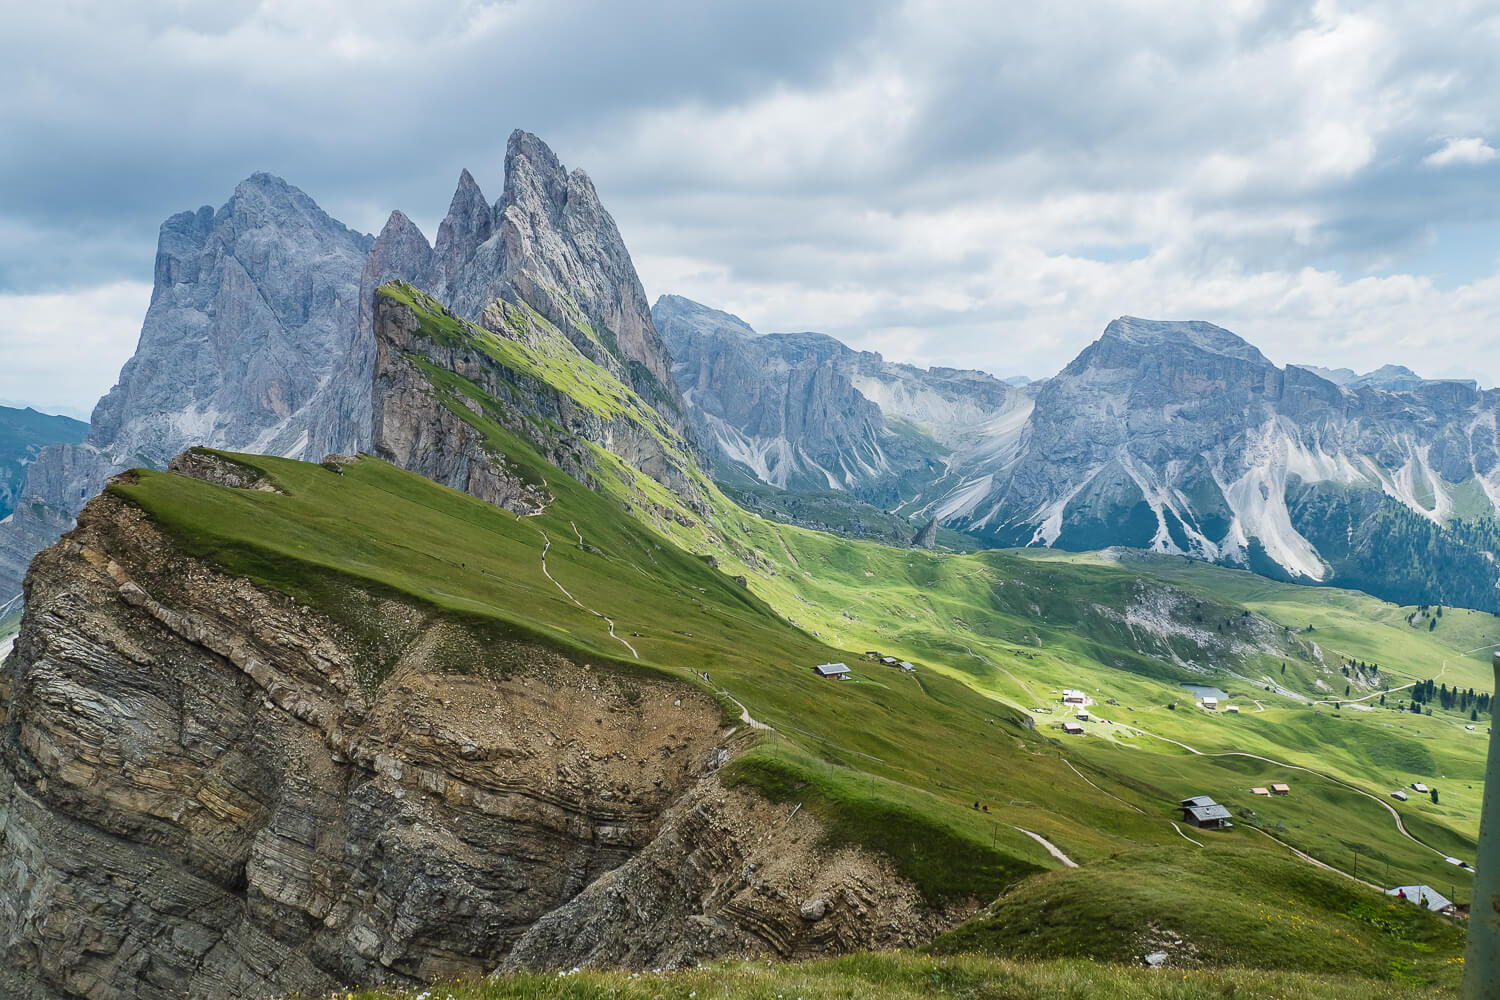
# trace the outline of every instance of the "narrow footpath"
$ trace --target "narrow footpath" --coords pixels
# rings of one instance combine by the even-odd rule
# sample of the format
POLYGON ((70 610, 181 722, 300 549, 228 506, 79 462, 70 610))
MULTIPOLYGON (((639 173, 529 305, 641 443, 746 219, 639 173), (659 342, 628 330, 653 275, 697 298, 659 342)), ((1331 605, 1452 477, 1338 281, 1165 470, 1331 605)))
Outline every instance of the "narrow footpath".
MULTIPOLYGON (((616 634, 614 620, 600 612, 583 604, 553 577, 547 567, 546 557, 551 545, 550 537, 544 529, 537 528, 544 540, 544 546, 541 553, 541 568, 544 575, 576 606, 604 620, 607 624, 610 637, 621 643, 639 660, 639 655, 635 647, 622 637, 616 634)), ((580 545, 584 544, 580 533, 580 545)), ((578 530, 574 525, 575 534, 578 530)))

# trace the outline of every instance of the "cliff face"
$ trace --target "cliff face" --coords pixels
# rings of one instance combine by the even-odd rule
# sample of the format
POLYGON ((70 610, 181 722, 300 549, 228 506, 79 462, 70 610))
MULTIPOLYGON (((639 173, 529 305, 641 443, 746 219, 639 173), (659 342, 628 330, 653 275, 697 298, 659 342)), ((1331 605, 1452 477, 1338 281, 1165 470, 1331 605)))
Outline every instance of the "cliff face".
MULTIPOLYGON (((791 955, 921 940, 939 928, 915 892, 872 857, 850 850, 817 854, 818 823, 719 785, 714 770, 736 747, 716 703, 702 691, 664 678, 618 675, 436 617, 423 607, 346 587, 320 612, 186 555, 127 501, 106 492, 86 506, 74 531, 36 558, 28 578, 23 629, 0 674, 0 700, 9 706, 0 747, 0 993, 14 997, 163 998, 319 993, 336 985, 487 973, 501 964, 672 963, 749 950, 791 955), (816 920, 802 916, 808 900, 823 900, 816 920), (372 663, 394 664, 385 678, 374 675, 372 663)), ((173 468, 233 489, 274 489, 219 462, 187 459, 173 468)))
POLYGON ((519 513, 530 513, 546 502, 545 487, 527 485, 510 472, 466 415, 487 418, 534 445, 551 464, 587 484, 598 473, 588 446, 594 444, 693 503, 699 492, 688 471, 692 460, 686 439, 657 411, 643 405, 608 368, 592 368, 560 330, 538 312, 499 300, 483 313, 480 324, 467 324, 430 298, 413 306, 408 288, 393 295, 377 292, 374 305, 376 364, 372 451, 389 462, 519 513), (417 359, 439 370, 460 376, 472 391, 444 394, 417 368, 417 359), (575 396, 546 381, 549 362, 583 384, 575 396), (487 351, 486 342, 515 344, 508 365, 487 351), (462 332, 453 335, 423 329, 435 321, 462 332))
POLYGON ((373 351, 362 351, 357 325, 360 279, 371 240, 328 217, 304 192, 269 174, 256 174, 237 185, 234 195, 217 211, 208 206, 171 217, 161 227, 155 264, 155 284, 136 352, 121 370, 119 381, 95 408, 86 443, 50 445, 29 465, 15 521, 0 525, 0 604, 19 593, 26 565, 37 551, 53 542, 110 476, 128 466, 161 466, 185 447, 204 445, 315 459, 331 451, 351 451, 364 445, 369 436, 369 390, 373 351))
POLYGON ((323 212, 304 192, 267 173, 247 177, 218 211, 208 206, 171 217, 161 226, 152 297, 137 350, 94 413, 86 444, 49 446, 30 466, 22 497, 31 510, 0 526, 0 605, 18 595, 29 558, 58 536, 111 475, 127 467, 160 467, 181 450, 198 445, 316 460, 328 454, 369 448, 375 351, 372 304, 375 287, 398 279, 431 292, 465 318, 477 323, 498 298, 535 311, 559 329, 576 348, 635 390, 681 431, 687 426, 665 346, 655 331, 644 292, 619 232, 585 172, 567 169, 538 137, 517 130, 507 146, 504 195, 491 206, 466 170, 433 245, 405 215, 395 211, 377 239, 353 232, 323 212))

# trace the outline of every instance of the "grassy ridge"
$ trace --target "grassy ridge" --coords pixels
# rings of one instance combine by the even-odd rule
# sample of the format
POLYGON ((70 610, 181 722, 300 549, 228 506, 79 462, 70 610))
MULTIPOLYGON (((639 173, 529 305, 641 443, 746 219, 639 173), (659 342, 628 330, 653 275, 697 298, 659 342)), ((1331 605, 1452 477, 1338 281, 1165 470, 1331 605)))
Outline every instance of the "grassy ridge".
POLYGON ((1463 943, 1462 927, 1428 919, 1416 906, 1375 897, 1340 876, 1311 871, 1291 857, 1269 857, 1262 851, 1167 852, 1154 850, 1108 859, 1083 869, 1054 872, 1031 880, 1003 896, 976 919, 936 941, 930 949, 938 955, 987 950, 1025 958, 1078 957, 1129 964, 1156 947, 1181 959, 1182 947, 1172 942, 1187 940, 1192 962, 1211 966, 1286 967, 1309 971, 1428 981, 1450 978, 1463 943))
POLYGON ((1448 991, 1363 978, 1235 968, 1184 971, 1133 968, 1088 961, 1008 961, 971 955, 931 957, 901 952, 856 955, 802 963, 725 963, 674 972, 633 974, 590 970, 562 975, 512 974, 478 982, 440 983, 401 990, 355 990, 353 1000, 574 1000, 902 1000, 933 1000, 954 997, 968 1000, 1221 1000, 1227 996, 1258 1000, 1408 1000, 1454 995, 1448 991))
MULTIPOLYGON (((1253 961, 1222 946, 1262 889, 1243 886, 1261 871, 1283 871, 1302 937, 1265 936, 1253 963, 1295 967, 1316 953, 1345 956, 1345 909, 1317 903, 1328 879, 1260 832, 1377 881, 1430 883, 1464 900, 1468 876, 1440 855, 1472 856, 1484 745, 1457 717, 1316 706, 1306 701, 1342 687, 1338 653, 1380 662, 1388 678, 1476 679, 1480 660, 1464 652, 1500 638, 1492 618, 1450 612, 1434 632, 1406 627, 1404 610, 1350 592, 1300 588, 1182 560, 1041 552, 932 553, 851 541, 763 520, 732 504, 690 461, 684 466, 708 513, 588 442, 589 488, 552 468, 475 383, 440 369, 437 348, 464 345, 614 415, 635 419, 645 404, 600 367, 570 357, 564 338, 537 315, 507 315, 517 342, 434 313, 434 356, 413 358, 449 409, 476 428, 509 468, 556 498, 542 516, 522 519, 369 458, 334 471, 287 461, 239 456, 277 481, 283 494, 243 493, 153 472, 115 487, 196 552, 263 583, 357 619, 355 592, 387 592, 598 665, 658 671, 727 692, 776 733, 730 769, 731 778, 818 813, 832 833, 883 852, 934 901, 1024 894, 1034 885, 1087 886, 1085 872, 1158 883, 1158 893, 1114 914, 1138 933, 1191 893, 1202 922, 1181 932, 1204 961, 1253 961), (1189 842, 1171 827, 1176 799, 1203 792, 1231 805, 1236 828, 1189 842), (1396 807, 1433 850, 1400 837, 1385 807, 1342 783, 1379 795, 1414 779, 1442 785, 1441 805, 1418 799, 1396 807), (1096 701, 1086 737, 1062 737, 1058 690, 1082 686, 1096 701), (1180 683, 1186 680, 1223 685, 1245 709, 1239 717, 1196 710, 1180 683), (1084 868, 1069 874, 1031 874, 1060 864, 1018 827, 1042 835, 1084 868), (854 665, 852 683, 822 682, 808 668, 831 658, 854 665), (868 648, 917 661, 913 676, 859 658, 868 648), (1252 798, 1250 786, 1290 781, 1291 799, 1252 798), (1226 752, 1253 752, 1328 774, 1316 776, 1226 752), (1242 880, 1201 875, 1237 869, 1242 880)), ((1455 980, 1454 947, 1436 918, 1415 914, 1431 961, 1355 966, 1372 975, 1455 980)), ((1064 906, 1035 940, 1076 947, 1093 919, 1087 906, 1064 906)), ((1388 921, 1360 928, 1377 954, 1393 958, 1412 947, 1412 928, 1388 921)), ((365 680, 373 692, 400 649, 372 646, 365 680)), ((973 946, 1033 954, 1005 934, 975 934, 973 946)), ((1346 890, 1382 907, 1385 899, 1348 882, 1346 890)), ((538 428, 555 445, 560 429, 538 428)))

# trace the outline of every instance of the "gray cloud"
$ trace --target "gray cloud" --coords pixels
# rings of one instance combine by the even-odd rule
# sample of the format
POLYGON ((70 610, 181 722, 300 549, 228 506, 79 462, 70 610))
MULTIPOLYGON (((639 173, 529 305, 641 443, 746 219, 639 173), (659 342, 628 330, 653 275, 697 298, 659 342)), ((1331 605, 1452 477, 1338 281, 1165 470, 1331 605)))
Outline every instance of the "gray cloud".
MULTIPOLYGON (((118 283, 149 280, 156 225, 174 211, 223 201, 238 179, 259 168, 285 176, 350 225, 372 232, 399 206, 432 235, 461 166, 497 197, 505 136, 517 125, 541 133, 570 165, 586 167, 621 225, 650 293, 679 292, 734 310, 762 329, 818 328, 903 359, 1050 374, 1119 313, 1210 319, 1238 329, 1279 361, 1408 363, 1421 372, 1500 379, 1500 348, 1463 348, 1500 318, 1499 248, 1482 249, 1500 222, 1500 144, 1499 19, 1482 6, 1232 2, 1191 11, 1172 3, 1007 5, 977 2, 656 4, 458 3, 245 0, 202 7, 163 2, 41 6, 12 13, 1 43, 0 296, 89 317, 128 299, 118 283)), ((106 388, 93 372, 58 390, 57 402, 81 405, 106 388)), ((10 320, 0 319, 6 353, 48 349, 10 320)), ((115 331, 138 327, 139 312, 108 324, 115 331)), ((123 360, 134 338, 119 334, 113 353, 123 360)), ((0 397, 25 394, 0 376, 0 397)))

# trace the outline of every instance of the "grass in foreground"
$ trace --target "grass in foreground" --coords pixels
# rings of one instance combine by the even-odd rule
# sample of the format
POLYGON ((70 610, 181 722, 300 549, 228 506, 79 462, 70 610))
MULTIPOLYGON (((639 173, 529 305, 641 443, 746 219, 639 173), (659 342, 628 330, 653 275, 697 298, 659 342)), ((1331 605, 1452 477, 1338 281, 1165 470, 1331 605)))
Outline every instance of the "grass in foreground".
POLYGON ((1453 995, 1451 991, 1343 976, 1326 976, 1232 968, 1209 970, 1152 969, 1086 961, 1015 962, 966 955, 931 958, 907 952, 867 953, 802 963, 732 962, 669 973, 577 972, 552 975, 514 974, 477 982, 440 983, 400 990, 372 989, 335 994, 357 1000, 655 1000, 718 1000, 724 998, 757 998, 761 1000, 868 1000, 891 998, 958 997, 973 1000, 1222 1000, 1227 997, 1260 1000, 1401 1000, 1453 995))
POLYGON ((1033 959, 1079 957, 1112 962, 1132 962, 1157 949, 1167 952, 1174 964, 1205 967, 1278 968, 1396 980, 1456 984, 1464 933, 1461 925, 1431 915, 1417 906, 1376 895, 1340 876, 1313 870, 1292 857, 1222 847, 1211 852, 1143 851, 1033 878, 1007 892, 978 917, 935 941, 930 950, 941 954, 976 951, 1033 959))

